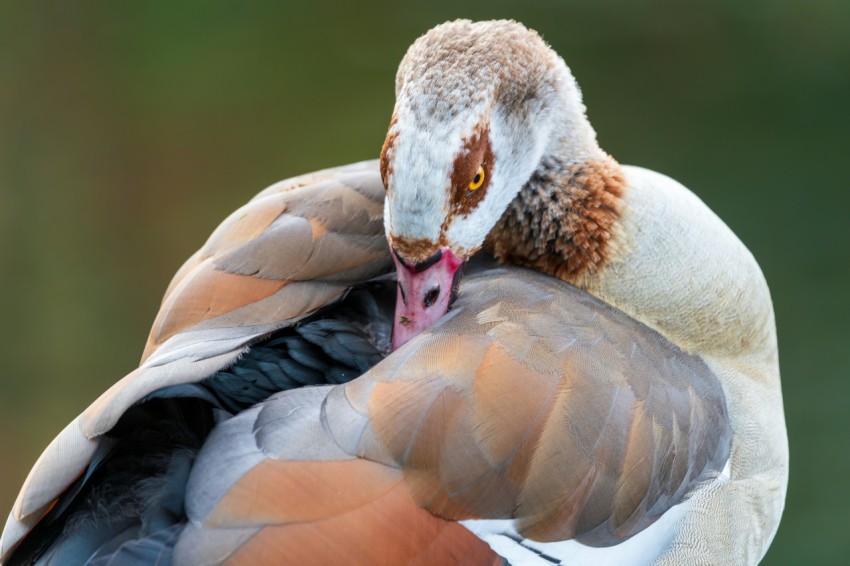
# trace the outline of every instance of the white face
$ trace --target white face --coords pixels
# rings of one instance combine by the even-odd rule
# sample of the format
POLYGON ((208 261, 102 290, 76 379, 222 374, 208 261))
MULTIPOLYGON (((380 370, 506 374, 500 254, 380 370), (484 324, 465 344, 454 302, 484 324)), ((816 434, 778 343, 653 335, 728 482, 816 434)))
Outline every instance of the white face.
POLYGON ((404 260, 423 261, 440 247, 449 247, 458 257, 465 258, 477 250, 539 164, 545 152, 552 152, 557 144, 560 154, 578 160, 584 158, 581 147, 596 147, 593 132, 585 118, 579 90, 566 65, 537 34, 513 22, 472 22, 460 20, 436 27, 417 40, 407 52, 396 75, 396 106, 381 160, 382 173, 388 192, 385 209, 386 236, 404 260), (484 185, 473 190, 469 184, 483 165, 484 185))
POLYGON ((488 97, 474 106, 464 106, 424 120, 400 101, 397 106, 382 160, 388 191, 385 207, 385 227, 388 240, 405 259, 421 261, 436 251, 439 246, 447 246, 460 258, 466 258, 480 248, 488 234, 539 163, 551 132, 546 108, 523 108, 524 112, 511 114, 502 111, 492 98, 488 97), (482 166, 484 177, 480 187, 473 189, 471 184, 480 170, 482 166))

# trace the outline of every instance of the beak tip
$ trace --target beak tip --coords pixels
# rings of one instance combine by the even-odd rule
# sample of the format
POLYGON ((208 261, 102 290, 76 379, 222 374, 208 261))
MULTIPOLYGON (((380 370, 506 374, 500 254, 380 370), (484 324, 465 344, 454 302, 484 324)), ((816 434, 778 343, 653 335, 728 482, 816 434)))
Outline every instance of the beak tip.
POLYGON ((400 347, 414 337, 434 324, 447 312, 455 296, 463 261, 448 248, 441 249, 425 261, 414 264, 406 262, 393 250, 397 268, 398 288, 395 318, 393 326, 392 345, 394 350, 400 347))

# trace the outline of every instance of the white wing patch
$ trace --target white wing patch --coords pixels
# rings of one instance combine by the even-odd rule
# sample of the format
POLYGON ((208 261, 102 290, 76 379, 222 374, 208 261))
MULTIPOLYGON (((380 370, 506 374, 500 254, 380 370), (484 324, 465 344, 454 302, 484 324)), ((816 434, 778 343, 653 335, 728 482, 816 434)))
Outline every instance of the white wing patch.
POLYGON ((513 520, 473 520, 461 522, 464 526, 490 545, 493 550, 504 558, 513 566, 562 564, 572 566, 638 566, 652 563, 674 538, 676 525, 685 514, 690 504, 690 500, 672 508, 650 527, 629 539, 615 546, 600 548, 586 546, 573 540, 543 543, 524 538, 515 531, 513 520))
MULTIPOLYGON (((572 566, 639 566, 653 563, 677 536, 679 522, 688 514, 694 504, 693 499, 689 499, 671 508, 660 519, 638 534, 616 546, 599 548, 587 546, 573 540, 543 543, 524 538, 516 531, 513 520, 469 520, 460 523, 483 540, 512 566, 543 566, 557 564, 572 566)), ((719 483, 730 481, 730 462, 727 463, 722 472, 711 482, 701 489, 715 489, 719 483)))

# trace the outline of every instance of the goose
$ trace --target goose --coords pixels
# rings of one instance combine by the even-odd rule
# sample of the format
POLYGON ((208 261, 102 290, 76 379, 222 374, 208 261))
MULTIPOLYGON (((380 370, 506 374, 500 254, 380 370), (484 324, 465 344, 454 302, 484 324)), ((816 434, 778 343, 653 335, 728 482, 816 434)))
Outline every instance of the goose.
POLYGON ((766 282, 753 256, 715 214, 682 184, 651 170, 621 165, 599 147, 571 70, 537 33, 514 21, 441 23, 413 43, 397 70, 395 106, 379 159, 304 175, 272 185, 226 219, 177 273, 167 289, 138 368, 120 380, 58 434, 32 468, 11 511, 0 541, 2 564, 285 564, 752 564, 762 559, 779 525, 787 486, 788 456, 772 303, 766 282))

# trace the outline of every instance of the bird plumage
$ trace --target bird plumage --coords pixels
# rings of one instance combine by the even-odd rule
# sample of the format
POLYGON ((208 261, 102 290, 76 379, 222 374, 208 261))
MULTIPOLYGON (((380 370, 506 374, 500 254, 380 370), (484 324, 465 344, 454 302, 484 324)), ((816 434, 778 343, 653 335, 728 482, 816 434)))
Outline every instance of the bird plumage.
MULTIPOLYGON (((2 539, 2 554, 4 559, 19 537, 40 521, 63 491, 84 475, 103 438, 136 403, 169 389, 180 396, 190 386, 211 378, 222 368, 231 367, 259 340, 281 328, 294 325, 324 305, 340 300, 354 285, 387 271, 391 264, 382 235, 381 212, 383 190, 373 163, 364 163, 295 178, 270 187, 228 218, 211 236, 205 246, 182 266, 167 290, 140 367, 113 386, 61 432, 36 463, 16 501, 2 539), (246 272, 239 269, 249 262, 264 262, 265 269, 246 272), (280 263, 262 260, 263 253, 282 259, 280 263), (290 255, 284 259, 278 251, 290 249, 290 255)), ((374 347, 387 349, 388 337, 369 327, 376 325, 374 317, 362 331, 373 333, 374 347)))
POLYGON ((397 83, 398 100, 381 159, 319 172, 274 184, 228 218, 178 272, 165 294, 139 368, 114 385, 57 436, 30 472, 0 540, 3 563, 50 562, 219 564, 224 563, 534 563, 754 563, 762 557, 779 523, 787 480, 787 452, 772 307, 766 284, 754 259, 726 226, 694 194, 664 175, 619 164, 599 149, 567 65, 533 32, 514 22, 457 22, 441 25, 416 42, 401 65, 397 83), (399 341, 391 340, 406 313, 423 313, 428 321, 399 341), (432 294, 434 280, 440 307, 405 293, 404 284, 432 294), (405 268, 396 305, 392 265, 405 268), (467 177, 481 168, 488 179, 467 190, 467 177), (467 271, 450 312, 451 303, 463 260, 467 271))

